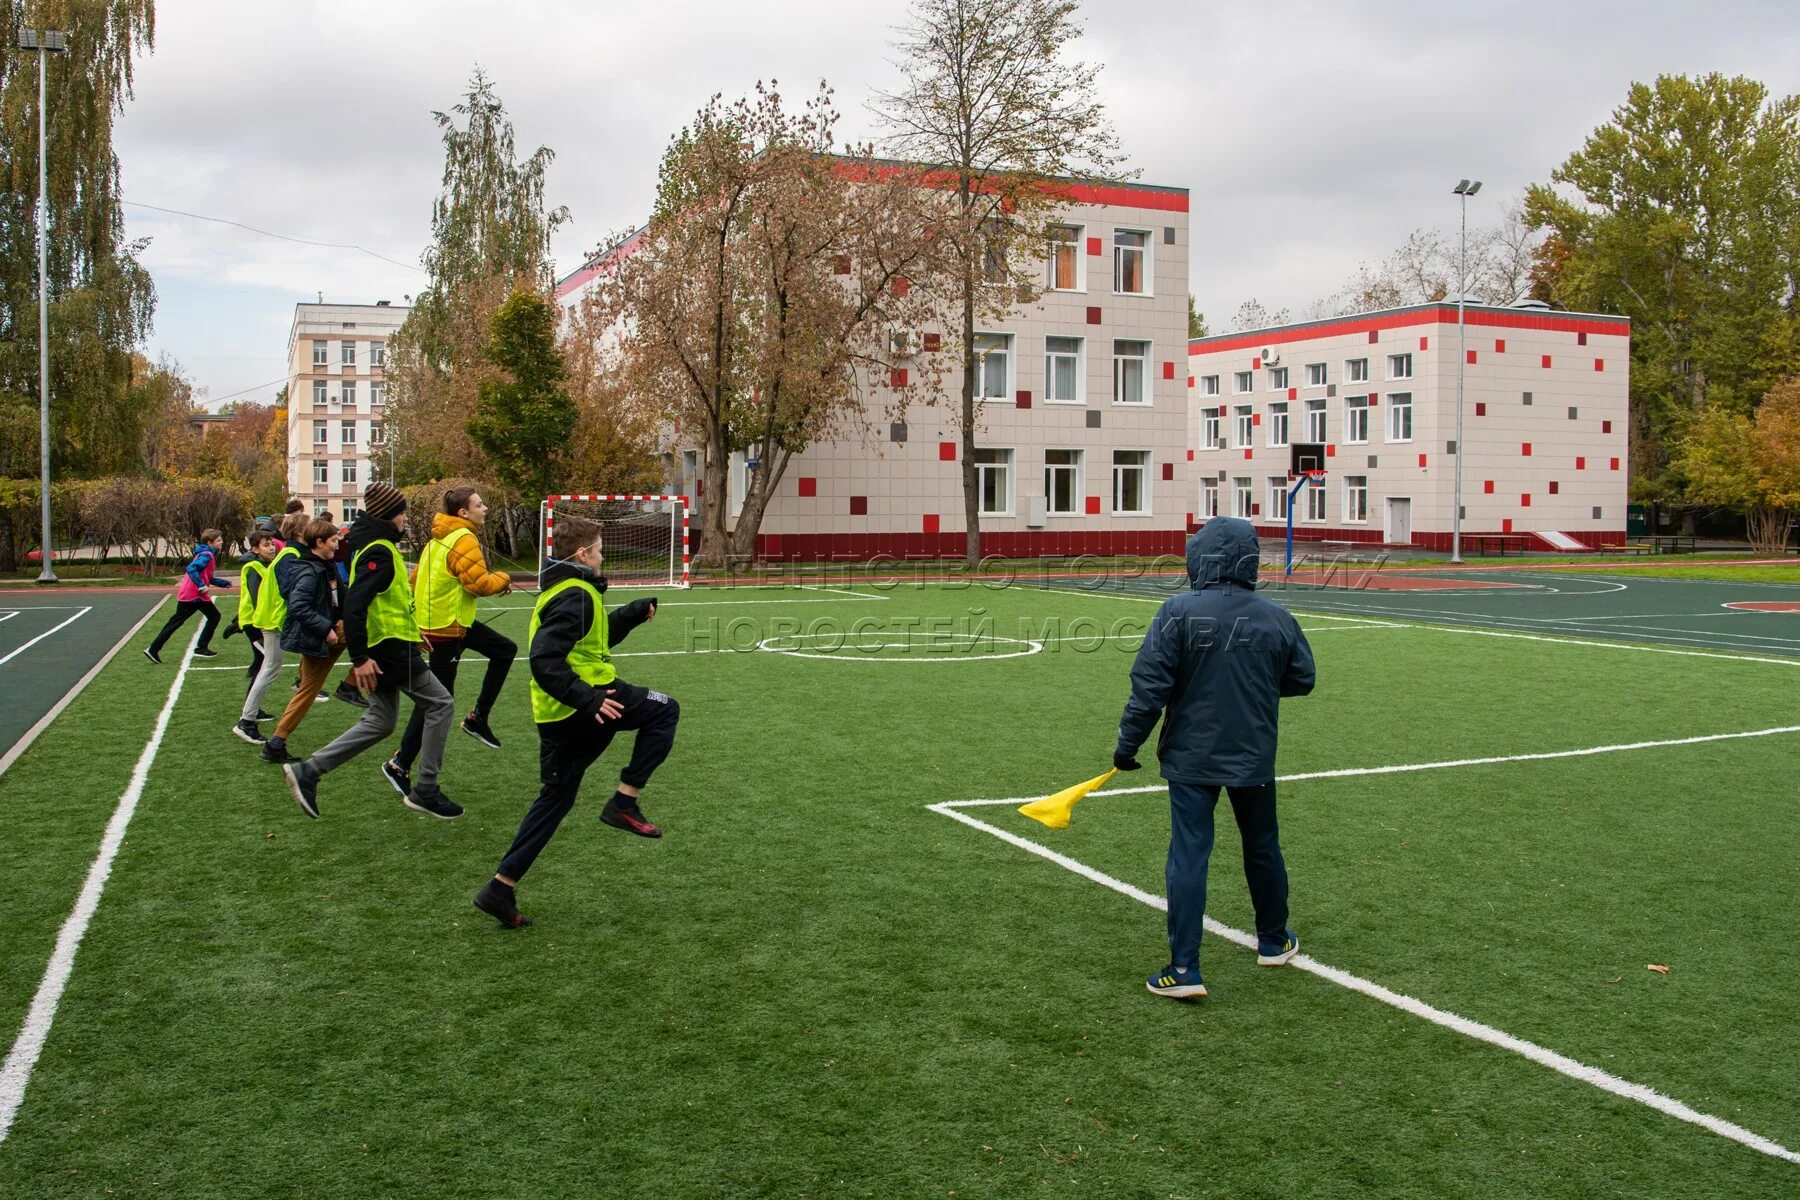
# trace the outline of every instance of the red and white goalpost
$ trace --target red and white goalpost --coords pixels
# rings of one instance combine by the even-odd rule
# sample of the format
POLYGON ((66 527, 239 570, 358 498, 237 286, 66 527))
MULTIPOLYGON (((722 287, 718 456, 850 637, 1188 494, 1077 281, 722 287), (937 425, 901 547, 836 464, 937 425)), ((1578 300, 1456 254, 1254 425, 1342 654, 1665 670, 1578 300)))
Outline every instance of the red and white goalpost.
POLYGON ((559 517, 577 515, 596 521, 604 528, 604 574, 613 586, 690 586, 689 505, 686 495, 562 494, 546 496, 540 504, 539 577, 556 557, 555 525, 559 517))

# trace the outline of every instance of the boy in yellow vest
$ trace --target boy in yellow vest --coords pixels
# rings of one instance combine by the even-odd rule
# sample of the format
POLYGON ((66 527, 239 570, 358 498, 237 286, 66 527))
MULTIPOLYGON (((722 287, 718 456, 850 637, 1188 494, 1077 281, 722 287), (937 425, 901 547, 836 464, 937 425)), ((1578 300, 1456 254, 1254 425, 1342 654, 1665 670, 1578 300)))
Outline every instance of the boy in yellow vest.
MULTIPOLYGON (((251 555, 242 563, 237 612, 233 622, 223 633, 228 640, 236 631, 244 634, 253 654, 246 672, 246 689, 253 687, 264 660, 261 632, 254 624, 255 613, 263 585, 275 586, 268 566, 284 545, 278 536, 261 526, 251 532, 246 542, 251 555)), ((260 710, 252 718, 259 723, 273 719, 273 715, 260 710)))
POLYGON ((406 525, 406 500, 393 485, 376 481, 365 492, 364 509, 349 529, 351 583, 343 603, 343 624, 353 668, 350 678, 371 700, 354 725, 307 760, 282 766, 291 794, 307 817, 319 818, 318 783, 324 775, 386 738, 395 726, 400 693, 405 693, 425 714, 423 747, 416 784, 404 798, 405 806, 446 820, 463 813, 438 787, 438 774, 454 708, 450 695, 428 669, 420 653, 420 634, 413 615, 413 600, 406 566, 394 542, 406 525))
MULTIPOLYGON (((488 661, 476 703, 460 724, 463 730, 493 750, 501 747, 488 722, 516 656, 516 643, 476 619, 478 598, 502 595, 511 589, 510 575, 488 570, 477 532, 485 522, 488 506, 475 488, 464 486, 451 489, 443 497, 443 511, 434 515, 430 539, 421 550, 415 582, 416 618, 429 651, 429 670, 454 694, 460 658, 471 650, 488 661)), ((422 743, 423 713, 415 707, 396 755, 383 766, 383 774, 403 796, 410 787, 410 771, 422 743)))
POLYGON ((279 587, 277 573, 283 561, 300 556, 298 542, 309 520, 302 512, 284 515, 281 528, 285 544, 269 561, 251 623, 257 631, 263 654, 262 666, 250 688, 238 720, 233 727, 233 733, 248 743, 262 745, 266 740, 257 729, 257 721, 261 718, 263 700, 284 662, 280 641, 280 630, 286 614, 286 603, 279 587))
POLYGON ((600 817, 603 823, 649 838, 661 837, 661 830, 645 818, 639 805, 639 793, 672 749, 680 708, 673 698, 617 678, 611 648, 655 614, 655 598, 640 599, 606 612, 601 604, 606 581, 596 573, 603 562, 600 525, 584 518, 564 517, 556 524, 556 549, 568 558, 554 559, 539 580, 540 594, 529 626, 530 700, 540 739, 540 791, 494 877, 475 895, 474 905, 512 929, 532 923, 517 910, 514 889, 572 807, 585 772, 621 730, 637 730, 630 759, 600 817))

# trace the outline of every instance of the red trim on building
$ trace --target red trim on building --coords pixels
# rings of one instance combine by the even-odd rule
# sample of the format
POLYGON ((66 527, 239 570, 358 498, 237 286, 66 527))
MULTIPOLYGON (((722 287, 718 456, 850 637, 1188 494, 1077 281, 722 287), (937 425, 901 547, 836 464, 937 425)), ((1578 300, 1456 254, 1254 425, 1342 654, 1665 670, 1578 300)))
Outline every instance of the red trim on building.
MULTIPOLYGON (((1441 324, 1455 325, 1455 305, 1436 304, 1293 326, 1190 340, 1189 354, 1209 354, 1273 344, 1282 344, 1368 332, 1370 343, 1377 342, 1380 331, 1441 324)), ((1577 332, 1584 339, 1588 333, 1626 338, 1630 337, 1630 325, 1627 320, 1578 314, 1513 310, 1470 309, 1465 312, 1465 325, 1485 328, 1577 332)))

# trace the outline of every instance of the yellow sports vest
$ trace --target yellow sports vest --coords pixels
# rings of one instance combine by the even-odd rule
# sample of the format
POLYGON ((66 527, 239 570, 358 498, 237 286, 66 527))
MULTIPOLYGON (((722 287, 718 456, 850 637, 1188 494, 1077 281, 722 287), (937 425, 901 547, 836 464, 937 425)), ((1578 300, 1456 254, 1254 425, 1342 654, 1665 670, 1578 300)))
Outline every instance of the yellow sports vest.
POLYGON ((259 592, 254 610, 252 623, 256 629, 280 631, 287 613, 287 602, 280 589, 275 567, 285 559, 299 557, 299 550, 292 546, 285 546, 267 566, 264 576, 264 584, 259 592))
MULTIPOLYGON (((534 607, 529 625, 527 647, 535 640, 544 607, 557 596, 576 587, 588 592, 594 606, 595 618, 590 629, 569 652, 568 663, 576 675, 591 686, 600 687, 615 680, 616 673, 609 650, 606 621, 600 592, 585 580, 571 578, 560 581, 542 593, 534 607)), ((533 677, 529 683, 533 720, 542 725, 565 719, 575 714, 577 710, 550 696, 533 677)))
POLYGON ((466 629, 475 623, 477 608, 476 597, 463 588, 460 581, 449 568, 448 561, 451 550, 462 538, 475 536, 468 527, 458 527, 445 538, 429 540, 421 552, 418 570, 418 590, 416 594, 416 619, 420 629, 441 629, 454 624, 466 629))
POLYGON ((421 642, 419 628, 413 616, 414 602, 405 562, 397 548, 390 540, 378 539, 363 547, 353 558, 350 568, 353 587, 362 556, 373 547, 385 547, 390 553, 394 567, 393 579, 387 587, 372 597, 367 613, 367 644, 372 647, 386 640, 421 642))
POLYGON ((255 606, 249 584, 252 579, 260 580, 257 595, 260 599, 262 589, 271 585, 269 565, 255 557, 245 563, 240 573, 237 612, 237 623, 240 628, 255 625, 254 618, 255 606))

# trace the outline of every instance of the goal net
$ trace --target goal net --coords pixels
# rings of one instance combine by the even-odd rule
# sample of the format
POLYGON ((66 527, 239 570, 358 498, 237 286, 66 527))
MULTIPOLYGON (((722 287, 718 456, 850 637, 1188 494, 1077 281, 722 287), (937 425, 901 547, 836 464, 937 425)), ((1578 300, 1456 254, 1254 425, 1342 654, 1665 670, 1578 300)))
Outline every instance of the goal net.
POLYGON ((546 496, 540 505, 539 578, 550 564, 561 557, 556 525, 571 515, 593 520, 602 525, 604 562, 601 571, 613 586, 689 586, 689 515, 686 495, 615 495, 569 494, 546 496))

